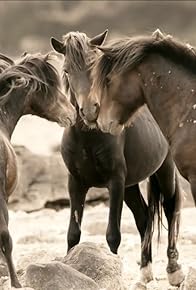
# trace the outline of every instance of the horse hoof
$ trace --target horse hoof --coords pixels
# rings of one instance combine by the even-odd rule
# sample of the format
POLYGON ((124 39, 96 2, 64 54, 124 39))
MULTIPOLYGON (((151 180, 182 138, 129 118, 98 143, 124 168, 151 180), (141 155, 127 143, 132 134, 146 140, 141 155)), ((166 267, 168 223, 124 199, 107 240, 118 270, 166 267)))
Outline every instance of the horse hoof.
POLYGON ((151 281, 153 280, 152 266, 151 263, 147 263, 149 264, 145 267, 142 267, 140 270, 140 281, 145 284, 146 284, 151 281))
POLYGON ((145 284, 141 282, 135 282, 137 283, 133 284, 130 290, 147 290, 147 288, 145 284))
POLYGON ((20 281, 16 280, 12 282, 11 283, 12 287, 17 288, 22 288, 22 285, 18 282, 20 281))
POLYGON ((178 288, 183 281, 184 281, 185 277, 184 273, 183 273, 182 269, 180 269, 172 273, 168 273, 168 278, 170 285, 174 286, 178 286, 178 288))
POLYGON ((19 289, 17 288, 22 288, 22 285, 19 283, 12 285, 12 287, 16 288, 19 289))

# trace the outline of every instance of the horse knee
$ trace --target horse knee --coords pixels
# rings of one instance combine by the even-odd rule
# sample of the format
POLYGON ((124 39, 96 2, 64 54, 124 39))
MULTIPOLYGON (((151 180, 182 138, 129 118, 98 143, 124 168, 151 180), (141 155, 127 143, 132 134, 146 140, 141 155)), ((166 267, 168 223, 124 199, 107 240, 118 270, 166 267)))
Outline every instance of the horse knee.
POLYGON ((121 235, 120 231, 114 232, 116 233, 112 233, 108 231, 107 231, 106 235, 106 239, 110 249, 112 253, 117 254, 118 248, 120 244, 121 240, 121 235))

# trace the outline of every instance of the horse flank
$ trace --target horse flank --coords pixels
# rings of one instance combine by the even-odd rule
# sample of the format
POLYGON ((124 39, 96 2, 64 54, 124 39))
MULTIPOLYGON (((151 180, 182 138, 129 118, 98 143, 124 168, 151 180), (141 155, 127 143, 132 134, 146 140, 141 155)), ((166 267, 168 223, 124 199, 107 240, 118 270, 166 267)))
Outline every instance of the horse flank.
POLYGON ((158 54, 170 60, 175 63, 184 67, 184 68, 192 73, 196 73, 196 53, 195 49, 188 44, 182 43, 170 36, 166 36, 160 39, 158 39, 152 36, 138 36, 136 37, 120 39, 111 42, 106 46, 100 48, 103 53, 95 62, 92 74, 94 81, 93 86, 95 90, 98 89, 103 90, 106 84, 107 77, 113 73, 122 74, 128 71, 133 69, 143 61, 150 54, 158 54))

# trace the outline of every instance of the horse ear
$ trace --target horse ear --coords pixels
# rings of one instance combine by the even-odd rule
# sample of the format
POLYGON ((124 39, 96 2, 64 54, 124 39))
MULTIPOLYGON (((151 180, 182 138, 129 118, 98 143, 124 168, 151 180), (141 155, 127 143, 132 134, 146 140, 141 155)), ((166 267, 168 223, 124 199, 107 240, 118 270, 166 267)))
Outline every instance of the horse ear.
POLYGON ((164 35, 161 31, 160 29, 156 29, 152 34, 152 38, 153 36, 156 40, 160 40, 164 39, 164 35))
POLYGON ((90 40, 90 44, 94 46, 99 46, 103 44, 106 38, 108 33, 108 29, 107 28, 104 32, 94 37, 90 40))
POLYGON ((58 40, 53 37, 52 36, 50 40, 52 48, 58 52, 59 53, 64 54, 65 52, 65 48, 64 43, 58 40))
POLYGON ((21 57, 23 57, 27 56, 28 52, 26 51, 24 51, 21 55, 21 57))

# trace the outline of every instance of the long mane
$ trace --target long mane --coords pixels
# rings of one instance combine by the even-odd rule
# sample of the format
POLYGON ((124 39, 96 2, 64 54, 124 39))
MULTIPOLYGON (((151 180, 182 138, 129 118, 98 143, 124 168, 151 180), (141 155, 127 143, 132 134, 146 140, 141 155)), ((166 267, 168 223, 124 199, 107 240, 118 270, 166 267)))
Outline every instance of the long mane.
POLYGON ((2 73, 5 69, 14 64, 14 61, 10 58, 9 57, 4 55, 5 54, 0 54, 0 73, 2 73))
POLYGON ((103 54, 99 57, 95 63, 94 68, 92 73, 95 80, 95 85, 100 88, 102 88, 105 86, 108 75, 114 72, 118 74, 122 74, 129 70, 133 69, 137 66, 147 57, 151 54, 158 54, 168 59, 190 71, 196 73, 196 50, 188 44, 184 44, 170 36, 166 36, 158 39, 152 36, 142 36, 129 38, 119 39, 115 41, 111 42, 106 46, 99 48, 102 50, 103 54))
POLYGON ((0 102, 4 103, 8 100, 10 95, 12 91, 19 88, 22 89, 26 89, 28 94, 30 94, 41 91, 43 93, 43 97, 51 98, 55 97, 54 91, 61 88, 61 80, 58 72, 54 66, 50 62, 49 64, 50 58, 50 54, 45 55, 37 54, 26 54, 25 56, 18 60, 13 64, 5 69, 0 75, 0 102), (6 86, 6 91, 4 90, 6 86))

